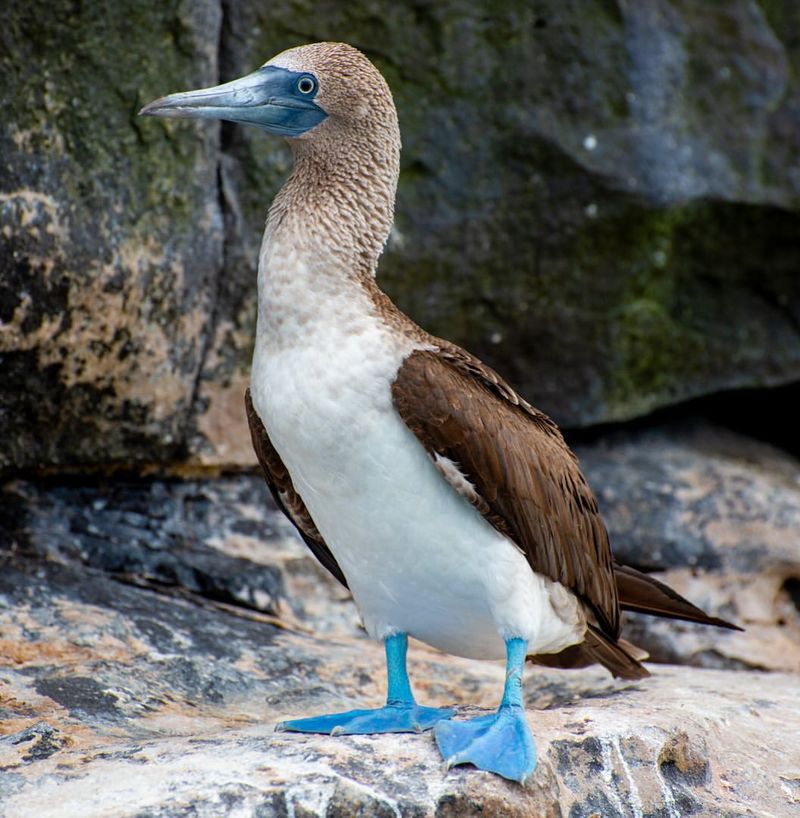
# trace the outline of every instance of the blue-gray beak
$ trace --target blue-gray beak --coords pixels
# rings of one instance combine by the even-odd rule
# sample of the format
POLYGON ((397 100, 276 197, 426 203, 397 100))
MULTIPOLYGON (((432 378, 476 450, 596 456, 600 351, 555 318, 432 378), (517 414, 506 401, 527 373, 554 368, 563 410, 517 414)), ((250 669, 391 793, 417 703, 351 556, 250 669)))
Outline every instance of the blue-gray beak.
POLYGON ((269 132, 288 137, 299 136, 323 121, 328 114, 314 102, 319 86, 316 76, 307 72, 296 72, 273 66, 265 66, 244 77, 215 87, 174 94, 156 100, 140 109, 139 115, 188 118, 213 118, 258 125, 269 132))

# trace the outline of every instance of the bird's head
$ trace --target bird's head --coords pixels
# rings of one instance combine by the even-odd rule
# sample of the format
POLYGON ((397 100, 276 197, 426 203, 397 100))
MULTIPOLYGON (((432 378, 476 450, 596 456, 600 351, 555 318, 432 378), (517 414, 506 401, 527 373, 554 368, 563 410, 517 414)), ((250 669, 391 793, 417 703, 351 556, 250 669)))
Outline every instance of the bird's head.
POLYGON ((148 104, 140 110, 140 115, 192 118, 211 118, 254 124, 271 133, 290 138, 311 139, 330 131, 360 130, 370 120, 392 119, 394 110, 389 89, 381 75, 363 54, 347 44, 323 42, 299 47, 284 51, 255 71, 239 79, 214 87, 168 95, 148 104))

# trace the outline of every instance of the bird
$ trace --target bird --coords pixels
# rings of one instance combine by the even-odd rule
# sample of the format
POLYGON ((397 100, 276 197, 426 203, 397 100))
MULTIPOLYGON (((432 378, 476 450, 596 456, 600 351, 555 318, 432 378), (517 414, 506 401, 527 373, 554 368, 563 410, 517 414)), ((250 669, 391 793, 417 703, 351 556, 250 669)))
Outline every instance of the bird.
POLYGON ((401 144, 397 112, 386 80, 363 52, 345 43, 320 42, 287 49, 244 77, 210 88, 170 94, 143 107, 141 115, 217 119, 250 124, 289 140, 294 167, 269 209, 258 262, 258 309, 251 382, 244 399, 253 445, 273 498, 321 564, 351 592, 368 635, 385 646, 387 695, 384 707, 296 718, 277 725, 287 731, 340 735, 431 731, 448 767, 467 764, 524 784, 537 768, 536 745, 525 715, 522 684, 525 662, 565 668, 601 663, 619 678, 640 679, 650 674, 641 662, 645 654, 619 636, 623 609, 729 628, 737 626, 707 614, 651 576, 615 562, 596 499, 556 423, 525 400, 497 372, 457 345, 427 333, 402 312, 376 284, 377 263, 392 229, 401 144), (476 659, 506 660, 502 699, 495 713, 458 719, 454 708, 422 706, 415 698, 406 668, 409 636, 450 654, 476 659))

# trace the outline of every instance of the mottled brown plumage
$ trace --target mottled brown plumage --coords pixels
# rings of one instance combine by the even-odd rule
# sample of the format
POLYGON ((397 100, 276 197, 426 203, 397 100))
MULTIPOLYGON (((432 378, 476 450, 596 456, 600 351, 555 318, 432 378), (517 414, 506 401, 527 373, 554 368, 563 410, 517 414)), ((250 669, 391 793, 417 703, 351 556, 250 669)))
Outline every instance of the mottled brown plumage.
POLYGON ((360 51, 340 43, 316 43, 286 52, 271 63, 288 68, 313 72, 320 82, 320 90, 316 100, 328 113, 328 118, 311 132, 290 141, 294 161, 290 176, 273 201, 268 221, 271 230, 277 230, 285 219, 301 218, 304 240, 315 245, 322 254, 340 259, 348 272, 360 279, 372 279, 393 221, 395 193, 400 161, 400 135, 396 112, 387 82, 360 51))
MULTIPOLYGON (((320 82, 318 102, 329 115, 323 123, 292 141, 294 170, 271 207, 260 266, 259 328, 262 352, 273 356, 296 346, 305 327, 318 318, 319 303, 305 297, 291 262, 296 240, 313 261, 313 289, 328 293, 322 305, 350 286, 354 297, 364 298, 376 324, 386 326, 403 359, 390 388, 395 410, 434 461, 443 478, 523 553, 534 572, 563 586, 577 597, 585 614, 585 640, 555 656, 539 656, 541 663, 578 667, 598 660, 617 675, 636 679, 647 673, 637 661, 637 650, 620 639, 621 608, 725 626, 650 577, 614 564, 606 531, 594 497, 555 423, 520 397, 497 373, 457 346, 427 334, 396 308, 374 281, 378 258, 391 227, 400 148, 398 121, 387 84, 361 53, 343 44, 321 43, 285 52, 270 63, 287 69, 313 72, 320 82)), ((291 519, 316 557, 344 585, 347 580, 292 481, 248 395, 246 401, 253 443, 275 501, 291 519)), ((459 542, 452 542, 453 560, 459 559, 459 542)))
MULTIPOLYGON (((432 457, 438 454, 454 462, 475 491, 469 499, 485 518, 522 550, 534 570, 564 585, 579 597, 588 609, 590 620, 584 641, 557 654, 531 656, 532 661, 552 667, 576 668, 599 662, 620 678, 637 679, 650 675, 638 660, 646 655, 619 637, 621 609, 735 629, 734 625, 706 614, 660 581, 613 560, 606 530, 594 497, 556 424, 515 392, 497 373, 461 348, 426 334, 382 295, 375 299, 376 309, 395 329, 429 347, 411 354, 400 369, 391 390, 397 411, 432 457)), ((275 502, 291 520, 316 558, 346 587, 346 578, 314 523, 252 405, 248 389, 245 402, 254 448, 275 502)), ((453 543, 454 559, 458 559, 457 543, 453 543)))
POLYGON ((258 124, 269 132, 290 137, 294 159, 293 171, 270 209, 259 259, 258 316, 251 384, 246 403, 253 443, 274 498, 321 563, 351 590, 368 633, 387 647, 387 707, 290 720, 282 728, 304 732, 349 733, 401 732, 432 728, 447 765, 469 763, 524 784, 536 767, 535 745, 524 717, 521 683, 526 652, 539 663, 572 668, 599 661, 616 675, 636 679, 647 675, 640 651, 620 638, 620 606, 720 625, 661 584, 614 564, 595 499, 554 422, 527 403, 491 369, 459 347, 427 335, 391 303, 374 282, 378 259, 391 229, 399 168, 400 132, 391 93, 383 77, 358 50, 342 43, 319 43, 287 50, 250 75, 215 88, 171 95, 145 107, 143 114, 222 118, 258 124), (454 723, 452 710, 418 706, 405 669, 408 635, 458 656, 507 660, 507 674, 502 703, 494 716, 454 723))

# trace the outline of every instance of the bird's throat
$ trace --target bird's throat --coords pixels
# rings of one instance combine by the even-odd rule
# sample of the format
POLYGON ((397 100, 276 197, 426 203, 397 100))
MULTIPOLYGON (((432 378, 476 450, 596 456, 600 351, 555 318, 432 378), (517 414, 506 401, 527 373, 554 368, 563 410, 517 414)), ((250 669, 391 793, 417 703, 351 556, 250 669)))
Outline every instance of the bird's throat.
POLYGON ((345 140, 333 140, 321 137, 313 140, 295 140, 292 145, 294 157, 293 171, 275 200, 268 222, 289 220, 296 231, 302 223, 305 241, 327 255, 335 254, 354 273, 374 276, 378 260, 392 228, 395 195, 399 169, 399 141, 386 137, 361 138, 356 134, 345 140))
POLYGON ((400 141, 395 118, 391 117, 383 127, 323 131, 312 138, 292 140, 294 168, 270 209, 259 261, 259 335, 269 332, 273 346, 286 337, 287 324, 309 327, 312 323, 336 319, 336 310, 352 310, 352 305, 362 303, 375 288, 374 279, 379 258, 391 230, 399 164, 400 141))

